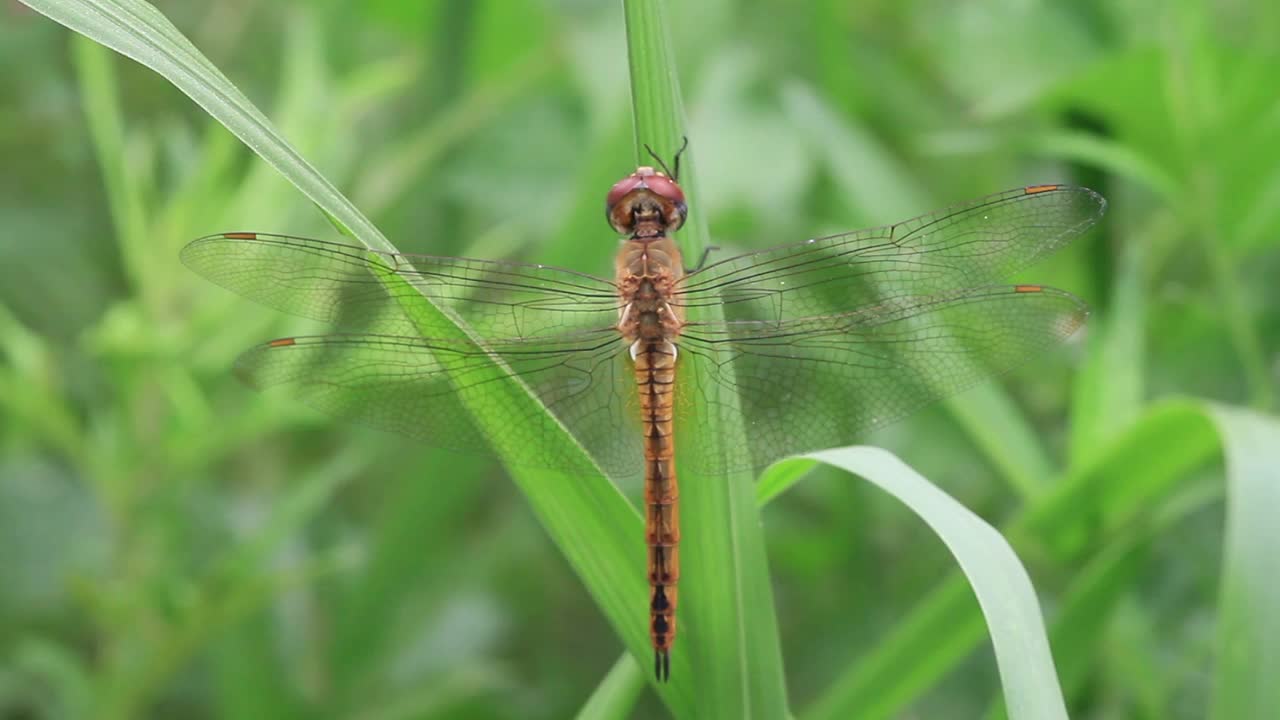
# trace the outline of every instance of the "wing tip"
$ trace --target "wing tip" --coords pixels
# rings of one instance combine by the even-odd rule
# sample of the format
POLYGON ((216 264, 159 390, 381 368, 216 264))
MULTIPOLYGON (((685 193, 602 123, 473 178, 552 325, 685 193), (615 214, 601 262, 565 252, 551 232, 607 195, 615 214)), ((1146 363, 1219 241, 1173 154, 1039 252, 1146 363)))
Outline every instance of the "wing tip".
POLYGON ((258 344, 242 352, 235 361, 233 368, 233 373, 238 380, 253 390, 262 391, 275 384, 261 373, 260 355, 267 352, 299 345, 300 337, 282 337, 258 344))
POLYGON ((1025 186, 1021 190, 1023 195, 1028 196, 1061 192, 1066 192, 1085 197, 1097 205, 1097 211, 1092 218, 1095 220, 1103 215, 1108 207, 1108 202, 1102 194, 1086 186, 1077 186, 1059 183, 1049 183, 1025 186))
POLYGON ((1090 307, 1086 302, 1076 295, 1068 291, 1046 285, 1034 284, 1018 284, 1008 286, 1008 290, 1016 294, 1037 295, 1051 296, 1075 306, 1076 311, 1087 317, 1090 312, 1090 307))
POLYGON ((1056 335, 1063 340, 1071 337, 1086 325, 1091 313, 1091 308, 1087 303, 1077 296, 1070 292, 1056 288, 1040 285, 1013 285, 1014 293, 1050 295, 1071 306, 1063 309, 1057 320, 1056 327, 1056 335))
POLYGON ((260 233, 237 231, 212 234, 197 238, 187 243, 179 252, 179 260, 189 268, 199 273, 204 274, 197 265, 201 258, 199 253, 201 248, 210 244, 229 240, 238 241, 256 241, 260 239, 260 233))

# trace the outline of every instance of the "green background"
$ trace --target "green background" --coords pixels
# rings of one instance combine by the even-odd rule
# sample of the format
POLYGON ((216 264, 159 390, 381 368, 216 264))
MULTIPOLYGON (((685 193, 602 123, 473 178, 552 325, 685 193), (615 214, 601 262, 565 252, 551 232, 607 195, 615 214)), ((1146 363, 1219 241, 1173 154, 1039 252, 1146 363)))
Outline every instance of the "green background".
MULTIPOLYGON (((237 353, 257 341, 311 328, 210 286, 177 263, 180 246, 208 232, 253 229, 335 238, 332 228, 303 196, 161 78, 10 2, 0 8, 0 469, 0 717, 566 717, 581 707, 623 647, 500 467, 332 422, 281 398, 255 395, 228 372, 237 353)), ((1112 201, 1101 228, 1017 279, 1069 288, 1096 309, 1088 331, 1007 378, 860 440, 887 447, 996 525, 1014 522, 1050 488, 1108 461, 1098 487, 1015 526, 1014 541, 1040 592, 1073 717, 1198 719, 1209 713, 1216 662, 1223 525, 1221 462, 1179 431, 1172 394, 1273 411, 1280 325, 1272 282, 1280 217, 1280 107, 1275 90, 1280 12, 1264 2, 771 2, 678 4, 669 14, 698 169, 692 206, 727 250, 766 246, 898 219, 1008 187, 1045 182, 1086 183, 1112 201), (1055 512, 1072 517, 1074 533, 1038 534, 1055 512), (1177 480, 1144 482, 1156 467, 1177 480)), ((617 241, 600 212, 607 185, 635 166, 622 8, 613 2, 342 3, 241 1, 205 5, 158 5, 401 250, 540 262, 606 274, 617 241)), ((815 471, 763 512, 791 707, 802 717, 981 717, 1000 692, 989 646, 913 631, 945 594, 953 560, 916 517, 877 491, 832 471, 815 471), (920 681, 895 695, 877 682, 837 713, 845 677, 871 677, 903 649, 920 681)), ((657 699, 646 694, 634 716, 662 715, 657 699)))

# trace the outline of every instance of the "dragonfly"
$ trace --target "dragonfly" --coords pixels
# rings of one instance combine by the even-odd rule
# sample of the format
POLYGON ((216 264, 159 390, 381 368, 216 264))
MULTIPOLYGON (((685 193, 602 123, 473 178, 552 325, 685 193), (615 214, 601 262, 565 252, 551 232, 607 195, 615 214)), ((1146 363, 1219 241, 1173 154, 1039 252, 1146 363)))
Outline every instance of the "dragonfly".
POLYGON ((612 186, 605 199, 606 218, 621 239, 612 278, 550 266, 454 257, 378 252, 347 244, 269 233, 229 232, 196 239, 181 251, 184 264, 217 284, 274 309, 335 325, 342 334, 279 338, 248 350, 236 362, 236 374, 256 389, 281 387, 323 412, 453 449, 497 454, 507 462, 620 479, 642 476, 649 586, 649 629, 657 681, 668 681, 676 627, 680 526, 676 464, 713 476, 760 468, 784 456, 835 446, 1021 363, 1074 334, 1087 320, 1088 306, 1069 293, 1042 285, 1008 284, 1007 277, 1062 247, 1094 225, 1106 209, 1105 199, 1088 188, 1048 183, 1013 189, 886 226, 836 234, 736 256, 688 270, 674 237, 690 211, 679 178, 679 152, 670 167, 650 150, 659 168, 642 165, 612 186), (695 415, 702 422, 736 423, 743 429, 714 448, 676 442, 695 415), (435 331, 404 308, 425 299, 451 322, 453 332, 435 331), (499 385, 512 383, 537 398, 538 404, 511 403, 499 385), (504 423, 477 422, 477 414, 501 417, 504 423), (569 432, 574 444, 546 435, 569 432))

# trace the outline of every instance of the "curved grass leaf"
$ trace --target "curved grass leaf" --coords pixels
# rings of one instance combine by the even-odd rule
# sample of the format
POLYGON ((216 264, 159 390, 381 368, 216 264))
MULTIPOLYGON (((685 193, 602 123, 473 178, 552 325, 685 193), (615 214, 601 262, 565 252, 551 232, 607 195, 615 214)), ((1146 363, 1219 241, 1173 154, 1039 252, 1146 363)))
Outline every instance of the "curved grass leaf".
MULTIPOLYGON (((1194 402, 1168 402, 1150 409, 1138 423, 1093 456, 1092 462, 1075 469, 1054 485, 1052 492, 1037 499, 1004 530, 1019 552, 1047 554, 1066 564, 1088 552, 1091 540, 1125 526, 1151 502, 1204 465, 1216 452, 1214 431, 1194 402)), ((868 719, 897 717, 912 701, 954 669, 985 639, 982 618, 963 577, 955 572, 917 605, 879 644, 874 654, 854 661, 803 716, 814 719, 841 718, 855 715, 868 719)))
MULTIPOLYGON (((1273 679, 1280 670, 1280 586, 1274 575, 1275 517, 1280 516, 1280 482, 1277 478, 1275 448, 1280 447, 1280 420, 1248 411, 1177 399, 1153 406, 1130 428, 1059 481, 1048 495, 1037 499, 1004 530, 1021 554, 1047 554, 1059 563, 1076 563, 1096 554, 1054 625, 1053 637, 1072 637, 1073 642, 1054 644, 1055 657, 1071 678, 1089 660, 1097 645, 1080 639, 1098 636, 1089 630, 1122 591, 1106 584, 1135 576, 1125 571, 1130 558, 1151 536, 1151 523, 1169 528, 1173 518, 1203 504, 1205 494, 1192 492, 1186 503, 1188 484, 1220 450, 1226 458, 1228 508, 1219 623, 1219 649, 1213 718, 1262 717, 1277 704, 1273 679)), ((806 713, 805 718, 891 718, 963 661, 983 639, 983 621, 960 574, 949 577, 901 622, 872 655, 851 666, 806 713)))
MULTIPOLYGON (((884 449, 869 447, 851 447, 813 453, 806 456, 865 478, 898 499, 924 520, 948 547, 968 579, 982 609, 995 652, 1004 691, 1013 718, 1020 720, 1064 720, 1067 716, 1037 598, 1027 573, 1010 545, 998 531, 884 449)), ((814 712, 817 717, 836 716, 819 708, 814 712)))
MULTIPOLYGON (((1121 533, 1104 547, 1078 571, 1058 603, 1050 633, 1051 644, 1062 684, 1068 697, 1076 695, 1085 687, 1097 665, 1096 649, 1100 638, 1112 637, 1113 613, 1124 610, 1127 605, 1122 604, 1142 578, 1153 542, 1163 533, 1168 532, 1193 513, 1222 498, 1222 488, 1200 485, 1177 492, 1150 520, 1121 533)), ((993 699, 986 717, 996 720, 1007 717, 1003 702, 993 699)))

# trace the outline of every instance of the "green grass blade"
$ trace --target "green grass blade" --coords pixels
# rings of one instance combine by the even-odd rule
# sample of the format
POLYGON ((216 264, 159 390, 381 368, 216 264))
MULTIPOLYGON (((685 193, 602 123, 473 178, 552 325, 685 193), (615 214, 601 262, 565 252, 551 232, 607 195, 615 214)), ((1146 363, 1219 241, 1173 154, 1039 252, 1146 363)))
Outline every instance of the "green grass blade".
POLYGON ((602 720, 621 719, 629 717, 641 691, 644 687, 646 674, 631 655, 623 654, 614 664, 608 673, 576 716, 577 720, 602 720))
POLYGON ((122 246, 122 254, 131 282, 138 286, 140 294, 147 294, 146 281, 151 277, 139 267, 139 246, 146 234, 148 209, 144 200, 145 193, 140 179, 127 161, 128 155, 118 79, 113 65, 114 57, 98 45, 81 38, 76 38, 71 46, 88 128, 92 138, 106 193, 117 240, 122 246))
POLYGON ((1212 405, 1208 411, 1221 433, 1227 474, 1227 517, 1218 623, 1218 649, 1211 717, 1218 719, 1269 717, 1280 704, 1280 608, 1280 575, 1277 571, 1276 551, 1280 546, 1280 466, 1277 462, 1277 450, 1280 446, 1280 420, 1239 408, 1212 405))
MULTIPOLYGON (((1180 491, 1149 521, 1135 524, 1131 530, 1123 532, 1086 563, 1077 574, 1059 603, 1050 633, 1051 642, 1062 685, 1069 698, 1078 694, 1095 673, 1098 654, 1107 652, 1103 646, 1109 638, 1108 627, 1115 622, 1114 613, 1125 609, 1123 601, 1132 597, 1131 593, 1143 578, 1149 547, 1160 534, 1176 528, 1177 524, 1221 499, 1222 488, 1198 483, 1180 491)), ((996 720, 1007 717, 1002 702, 993 699, 986 717, 996 720)), ((1168 714, 1155 713, 1153 717, 1162 717, 1168 714)))
POLYGON ((816 463, 796 460, 791 462, 781 463, 776 463, 765 470, 761 475, 756 484, 756 495, 758 504, 762 507, 772 501, 806 476, 816 467, 816 463))
MULTIPOLYGON (((1280 420, 1245 409, 1214 405, 1199 405, 1197 425, 1216 427, 1226 469, 1226 525, 1219 606, 1213 718, 1265 717, 1280 704, 1280 689, 1273 680, 1280 674, 1280 580, 1276 578, 1274 552, 1280 541, 1275 519, 1280 513, 1280 472, 1276 468, 1275 449, 1280 447, 1280 420)), ((1144 523, 1127 523, 1135 528, 1108 545, 1081 575, 1063 605, 1061 621, 1053 628, 1054 646, 1067 671, 1081 682, 1102 625, 1108 623, 1114 603, 1128 590, 1143 567, 1136 553, 1158 534, 1176 527, 1176 523, 1224 495, 1222 487, 1197 485, 1184 492, 1166 492, 1158 501, 1160 512, 1144 523)))
MULTIPOLYGON (((1215 717, 1262 717, 1279 702, 1272 680, 1280 670, 1280 585, 1275 579, 1274 549, 1278 543, 1274 519, 1280 512, 1280 480, 1275 469, 1274 448, 1280 447, 1280 421, 1247 410, 1209 406, 1193 401, 1175 401, 1156 406, 1092 460, 1063 479, 1054 490, 1012 523, 1007 534, 1020 546, 1046 551, 1063 561, 1076 560, 1096 546, 1103 549, 1069 601, 1055 638, 1073 625, 1077 638, 1100 619, 1093 615, 1114 605, 1117 579, 1132 575, 1130 554, 1157 530, 1166 528, 1213 497, 1193 488, 1189 495, 1184 482, 1222 447, 1228 476, 1227 540, 1224 550, 1215 717), (1148 528, 1134 536, 1133 527, 1148 528)), ((958 664, 981 638, 981 623, 959 578, 951 577, 919 605, 873 655, 848 671, 813 707, 807 718, 892 717, 918 694, 958 664)), ((1058 650, 1065 654, 1065 668, 1075 675, 1087 649, 1068 642, 1058 650)))
POLYGON ((896 497, 925 521, 947 546, 966 575, 981 606, 992 641, 1010 716, 1016 719, 1066 719, 1065 704, 1057 678, 1040 609, 1031 581, 1009 543, 991 526, 891 454, 879 448, 851 447, 814 453, 807 456, 865 478, 896 497))
MULTIPOLYGON (((1086 465, 1076 468, 1011 522, 1005 533, 1020 552, 1046 552, 1064 562, 1079 558, 1112 533, 1123 532, 1162 498, 1178 490, 1180 484, 1214 456, 1218 446, 1213 428, 1196 401, 1169 401, 1150 409, 1139 421, 1100 452, 1086 465)), ((876 652, 851 664, 803 716, 822 720, 855 716, 869 720, 896 717, 914 699, 962 662, 983 638, 982 617, 962 577, 957 573, 945 580, 878 644, 876 652)))
MULTIPOLYGON (((682 560, 676 643, 671 662, 673 679, 689 675, 696 684, 693 717, 778 718, 788 714, 780 647, 759 513, 750 476, 700 477, 681 462, 680 447, 698 447, 701 452, 717 452, 727 438, 742 437, 743 428, 729 419, 733 412, 708 412, 709 405, 686 404, 676 418, 677 473, 681 482, 682 560)), ((685 121, 665 9, 661 0, 628 0, 624 2, 638 157, 646 157, 645 143, 666 159, 681 145, 685 121)), ((708 243, 705 217, 697 212, 698 192, 694 159, 699 139, 690 137, 690 151, 682 157, 680 178, 692 207, 690 222, 679 238, 684 255, 693 263, 708 243)), ((679 406, 679 387, 690 387, 689 365, 681 365, 676 393, 679 406)), ((737 398, 724 394, 717 398, 718 406, 733 408, 737 398)), ((691 314, 691 319, 712 320, 714 313, 691 314)))

